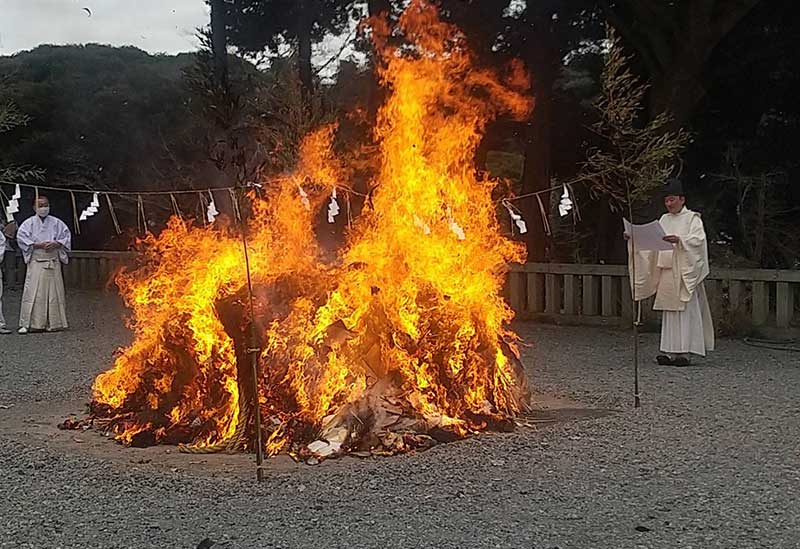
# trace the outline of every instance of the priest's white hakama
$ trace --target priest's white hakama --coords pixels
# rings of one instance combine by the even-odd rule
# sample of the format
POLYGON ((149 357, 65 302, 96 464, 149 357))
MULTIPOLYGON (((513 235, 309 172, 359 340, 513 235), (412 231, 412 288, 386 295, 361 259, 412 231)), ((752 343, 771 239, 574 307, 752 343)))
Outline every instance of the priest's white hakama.
POLYGON ((640 251, 632 255, 635 262, 635 280, 632 280, 635 300, 643 300, 655 295, 655 303, 653 309, 663 311, 660 351, 671 355, 692 354, 703 356, 714 349, 714 332, 709 305, 703 283, 709 272, 709 266, 706 236, 700 215, 684 207, 678 214, 666 213, 659 220, 666 234, 676 236, 680 239, 671 251, 640 251))
POLYGON ((17 240, 27 268, 21 305, 19 326, 28 330, 58 330, 67 328, 66 304, 61 265, 68 263, 68 253, 71 249, 71 233, 63 221, 49 215, 44 218, 35 215, 22 223, 17 233, 17 240), (34 247, 35 243, 56 242, 62 246, 49 250, 34 247))

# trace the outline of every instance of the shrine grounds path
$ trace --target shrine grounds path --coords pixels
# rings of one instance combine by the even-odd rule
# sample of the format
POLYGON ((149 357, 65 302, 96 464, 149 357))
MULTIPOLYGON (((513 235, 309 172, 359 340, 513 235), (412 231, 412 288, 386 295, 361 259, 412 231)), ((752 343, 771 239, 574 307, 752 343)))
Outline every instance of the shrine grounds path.
MULTIPOLYGON (((713 548, 797 548, 800 541, 800 355, 751 347, 737 341, 721 341, 717 352, 701 365, 683 369, 652 366, 658 336, 644 334, 641 375, 643 407, 633 411, 629 333, 603 328, 574 328, 519 324, 518 331, 531 346, 522 351, 531 383, 554 406, 619 410, 602 418, 588 412, 561 410, 559 417, 586 416, 579 420, 537 424, 506 434, 491 434, 436 447, 427 452, 382 459, 345 458, 310 467, 284 458, 271 461, 263 484, 253 481, 252 456, 187 456, 165 448, 126 449, 94 432, 57 431, 55 424, 71 413, 80 413, 94 376, 111 364, 114 349, 131 341, 118 298, 102 293, 69 294, 69 333, 0 336, 0 548, 195 548, 202 543, 213 548, 528 548, 532 549, 713 548)), ((14 323, 18 314, 19 292, 4 295, 6 317, 14 323)))

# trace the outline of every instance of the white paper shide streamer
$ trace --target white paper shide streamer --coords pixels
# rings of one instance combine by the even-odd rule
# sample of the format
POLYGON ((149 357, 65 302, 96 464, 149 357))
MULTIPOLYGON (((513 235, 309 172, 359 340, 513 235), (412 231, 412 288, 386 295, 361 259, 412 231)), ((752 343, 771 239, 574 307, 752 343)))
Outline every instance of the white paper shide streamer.
POLYGON ((339 205, 337 201, 337 195, 336 188, 334 188, 331 196, 331 200, 328 206, 328 214, 327 212, 328 223, 332 224, 335 223, 335 217, 340 213, 340 209, 339 205))
POLYGON ((215 219, 219 214, 218 210, 217 210, 213 194, 211 190, 209 190, 209 202, 206 211, 206 216, 208 223, 214 223, 215 219))
POLYGON ((82 212, 79 217, 79 221, 84 221, 96 214, 98 211, 100 206, 99 199, 99 193, 95 192, 89 205, 82 212))
POLYGON ((423 232, 426 235, 430 235, 431 231, 430 227, 418 216, 415 213, 413 217, 415 226, 419 227, 423 232))
POLYGON ((448 208, 449 226, 450 230, 456 235, 458 239, 463 241, 467 238, 463 229, 455 220, 452 216, 452 214, 448 208))
POLYGON ((520 234, 524 234, 527 233, 527 227, 526 223, 522 217, 520 212, 507 200, 503 200, 503 204, 509 213, 512 221, 512 235, 514 231, 513 227, 516 226, 520 234))
POLYGON ((570 197, 570 194, 567 186, 565 184, 563 187, 563 193, 558 207, 560 216, 563 217, 567 215, 569 211, 573 210, 573 203, 570 197))
POLYGON ((310 210, 311 208, 310 202, 307 194, 303 188, 298 183, 298 191, 300 195, 302 203, 307 210, 310 210))
POLYGON ((6 207, 6 215, 8 223, 14 221, 13 215, 19 211, 19 202, 18 202, 21 197, 21 190, 19 185, 15 185, 15 190, 6 207))
POLYGON ((452 232, 457 236, 459 240, 465 240, 466 236, 464 231, 462 227, 454 220, 450 220, 449 227, 452 232))

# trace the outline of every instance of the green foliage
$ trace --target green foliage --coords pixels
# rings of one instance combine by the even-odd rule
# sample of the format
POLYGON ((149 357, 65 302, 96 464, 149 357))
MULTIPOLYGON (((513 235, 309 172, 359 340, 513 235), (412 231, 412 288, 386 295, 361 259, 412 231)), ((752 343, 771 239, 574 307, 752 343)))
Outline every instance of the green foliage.
MULTIPOLYGON (((14 103, 3 98, 7 87, 5 80, 0 78, 0 134, 6 133, 18 128, 23 127, 28 124, 30 118, 19 110, 14 103)), ((4 165, 0 164, 0 183, 9 184, 21 183, 28 181, 42 181, 44 178, 44 173, 41 169, 30 166, 22 165, 4 165)))
POLYGON ((224 4, 227 10, 225 15, 229 42, 241 52, 251 54, 263 54, 268 49, 274 56, 285 46, 296 46, 298 38, 298 27, 303 15, 301 11, 307 11, 309 19, 309 32, 312 42, 320 42, 326 34, 342 32, 348 22, 353 2, 336 0, 233 0, 224 4))
POLYGON ((233 0, 229 1, 211 0, 212 9, 223 9, 228 43, 234 46, 242 54, 254 56, 258 59, 270 58, 274 59, 291 51, 302 86, 300 91, 306 100, 310 100, 316 90, 312 58, 313 45, 321 42, 326 35, 342 33, 349 21, 354 0, 233 0))
POLYGON ((735 211, 737 253, 753 265, 774 268, 797 267, 800 256, 800 233, 797 220, 800 213, 800 205, 792 203, 791 198, 794 185, 787 172, 779 167, 755 173, 748 173, 748 152, 741 146, 729 145, 725 150, 721 172, 710 177, 715 192, 709 216, 717 226, 723 224, 719 216, 731 210, 735 211))
POLYGON ((0 133, 6 132, 20 126, 23 126, 28 123, 29 117, 20 112, 14 103, 9 102, 4 104, 0 104, 0 133))
POLYGON ((207 45, 198 52, 195 63, 185 70, 184 85, 190 96, 190 111, 196 121, 195 136, 202 136, 210 159, 220 172, 225 172, 230 178, 229 183, 242 183, 286 171, 295 165, 299 145, 305 135, 325 119, 321 98, 315 96, 308 101, 303 100, 300 81, 290 59, 275 59, 268 69, 259 71, 240 57, 228 56, 229 74, 227 87, 220 87, 213 79, 213 56, 207 45))
POLYGON ((137 185, 151 186, 158 170, 165 167, 163 148, 165 140, 182 134, 190 124, 188 114, 188 96, 177 84, 185 67, 192 62, 192 56, 151 56, 134 48, 118 48, 90 45, 61 47, 45 46, 8 58, 0 58, 0 76, 5 76, 9 84, 5 93, 31 118, 24 132, 10 131, 0 138, 0 163, 9 164, 35 165, 47 170, 49 184, 119 188, 137 185))
POLYGON ((648 89, 630 70, 630 58, 623 53, 621 41, 609 27, 610 46, 602 76, 602 94, 596 104, 599 119, 592 129, 606 142, 590 154, 577 181, 587 182, 596 194, 607 196, 615 206, 624 206, 628 209, 648 200, 653 192, 673 173, 680 154, 688 144, 689 134, 682 129, 670 130, 671 117, 666 111, 650 119, 644 118, 645 100, 648 89))
POLYGON ((45 46, 7 58, 0 58, 0 76, 6 75, 9 84, 3 88, 10 101, 1 101, 5 132, 0 137, 0 165, 39 166, 47 170, 48 184, 56 186, 156 190, 213 186, 283 170, 293 164, 297 145, 304 134, 324 119, 321 97, 309 105, 301 103, 298 79, 288 60, 276 60, 269 69, 260 71, 242 58, 229 56, 230 93, 222 93, 212 83, 210 54, 207 50, 175 56, 150 55, 137 49, 90 45, 57 47, 45 46), (245 156, 245 173, 232 173, 231 168, 242 163, 231 155, 245 156), (29 122, 23 132, 16 128, 15 122, 29 122))
POLYGON ((508 152, 498 151, 488 151, 486 161, 486 167, 493 178, 505 179, 517 183, 522 177, 524 162, 524 158, 522 155, 508 152))

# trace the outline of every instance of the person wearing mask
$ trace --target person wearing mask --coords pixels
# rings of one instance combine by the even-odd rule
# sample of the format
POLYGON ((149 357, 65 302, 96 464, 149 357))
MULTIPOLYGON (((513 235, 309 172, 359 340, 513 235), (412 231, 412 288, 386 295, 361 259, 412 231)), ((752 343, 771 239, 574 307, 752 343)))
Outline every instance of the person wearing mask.
POLYGON ((23 222, 17 232, 17 242, 27 267, 20 312, 19 333, 26 334, 31 331, 58 331, 68 328, 65 300, 65 293, 61 265, 68 263, 71 246, 71 234, 66 224, 58 218, 50 215, 50 205, 47 197, 39 195, 34 204, 35 214, 23 222))

